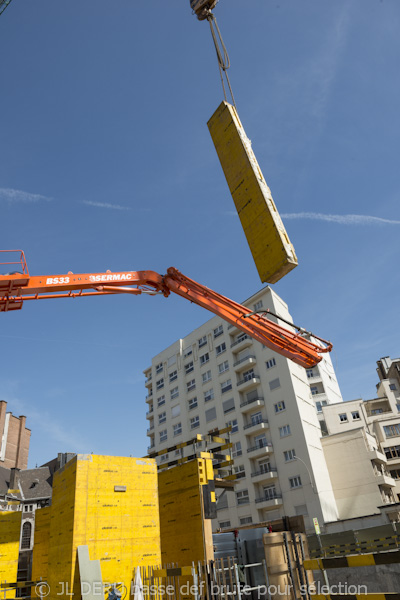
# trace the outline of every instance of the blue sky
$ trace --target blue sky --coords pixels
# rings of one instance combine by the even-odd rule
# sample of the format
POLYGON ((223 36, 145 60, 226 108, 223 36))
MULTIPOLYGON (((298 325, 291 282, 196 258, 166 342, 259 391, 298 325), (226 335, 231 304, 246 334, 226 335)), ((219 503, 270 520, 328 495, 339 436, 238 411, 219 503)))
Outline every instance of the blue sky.
MULTIPOLYGON (((0 18, 1 84, 0 173, 1 249, 23 248, 32 275, 148 268, 163 273, 170 266, 239 302, 262 287, 205 124, 223 98, 208 24, 196 21, 186 1, 87 0, 66 2, 14 0, 0 18)), ((300 265, 273 288, 288 303, 295 322, 334 342, 332 358, 345 399, 373 397, 377 380, 374 363, 382 356, 398 356, 400 283, 398 273, 400 225, 399 113, 400 87, 398 74, 400 6, 397 0, 221 0, 215 11, 232 59, 230 75, 240 116, 298 255, 300 265)), ((179 298, 119 297, 25 303, 22 311, 1 315, 0 396, 15 414, 26 414, 32 431, 31 466, 51 459, 57 452, 70 451, 141 456, 147 448, 143 369, 150 365, 151 357, 208 319, 208 313, 179 298)))

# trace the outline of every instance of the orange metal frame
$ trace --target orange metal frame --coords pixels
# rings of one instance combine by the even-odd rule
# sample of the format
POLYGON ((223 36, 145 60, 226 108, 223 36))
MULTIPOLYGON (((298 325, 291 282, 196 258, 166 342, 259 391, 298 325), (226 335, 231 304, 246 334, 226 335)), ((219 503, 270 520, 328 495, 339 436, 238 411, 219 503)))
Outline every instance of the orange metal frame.
POLYGON ((70 272, 66 274, 58 275, 30 276, 27 267, 23 251, 12 251, 20 253, 20 261, 0 262, 1 271, 5 265, 18 265, 21 271, 0 275, 0 312, 21 309, 24 300, 32 300, 92 296, 125 293, 137 295, 144 293, 152 295, 160 293, 167 297, 171 291, 214 313, 266 346, 306 368, 314 366, 322 359, 321 353, 332 351, 331 343, 312 334, 321 343, 315 343, 304 337, 304 330, 296 331, 295 327, 286 328, 270 320, 264 315, 252 313, 248 308, 229 299, 185 276, 172 266, 164 276, 152 271, 130 271, 76 274, 70 272))

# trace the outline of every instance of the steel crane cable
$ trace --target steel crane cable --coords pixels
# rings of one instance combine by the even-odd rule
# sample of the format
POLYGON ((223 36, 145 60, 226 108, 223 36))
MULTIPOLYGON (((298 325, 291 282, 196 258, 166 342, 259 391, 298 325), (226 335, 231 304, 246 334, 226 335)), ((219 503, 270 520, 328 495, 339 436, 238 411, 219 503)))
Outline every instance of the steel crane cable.
POLYGON ((225 74, 226 79, 229 89, 233 104, 236 109, 236 105, 232 89, 227 71, 230 67, 230 59, 215 17, 211 11, 208 11, 207 19, 209 23, 218 61, 219 70, 224 94, 225 101, 228 101, 227 98, 223 75, 225 74))

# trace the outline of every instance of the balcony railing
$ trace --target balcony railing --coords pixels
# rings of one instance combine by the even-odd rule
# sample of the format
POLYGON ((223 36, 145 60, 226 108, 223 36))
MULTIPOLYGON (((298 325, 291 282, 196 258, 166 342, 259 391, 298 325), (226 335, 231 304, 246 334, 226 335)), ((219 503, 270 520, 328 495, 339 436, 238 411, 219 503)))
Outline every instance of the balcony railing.
POLYGON ((277 468, 271 467, 268 469, 262 470, 251 473, 251 477, 255 477, 261 475, 272 473, 277 473, 277 468))
POLYGON ((262 424, 268 424, 268 420, 266 419, 258 419, 243 427, 244 430, 255 427, 256 426, 262 424))
POLYGON ((257 498, 254 502, 259 503, 271 500, 278 499, 282 499, 282 495, 280 494, 276 494, 268 496, 266 496, 261 498, 257 498))
POLYGON ((244 334, 244 335, 240 337, 241 338, 232 343, 230 347, 232 348, 236 346, 246 340, 251 340, 250 336, 246 334, 244 334))
POLYGON ((264 398, 260 396, 261 397, 258 397, 251 399, 245 401, 240 404, 240 407, 243 407, 253 403, 257 401, 264 401, 264 398))
POLYGON ((271 447, 272 449, 272 443, 268 442, 261 442, 255 446, 248 448, 247 451, 248 453, 253 451, 261 449, 267 447, 271 447))
POLYGON ((247 356, 241 359, 233 364, 233 367, 235 367, 246 361, 250 360, 248 359, 252 359, 256 360, 256 356, 254 355, 247 355, 247 356))

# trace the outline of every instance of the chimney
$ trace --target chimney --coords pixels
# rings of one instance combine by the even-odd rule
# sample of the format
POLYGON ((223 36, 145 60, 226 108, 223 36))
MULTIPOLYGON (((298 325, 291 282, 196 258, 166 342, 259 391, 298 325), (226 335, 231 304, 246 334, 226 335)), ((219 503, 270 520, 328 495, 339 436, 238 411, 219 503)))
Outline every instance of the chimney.
POLYGON ((21 469, 17 468, 14 467, 10 469, 10 478, 9 489, 14 490, 19 490, 20 470, 21 469))
POLYGON ((19 418, 19 430, 18 435, 17 452, 15 465, 20 469, 23 464, 24 457, 23 455, 25 438, 26 432, 25 433, 26 423, 26 416, 22 415, 19 418))

